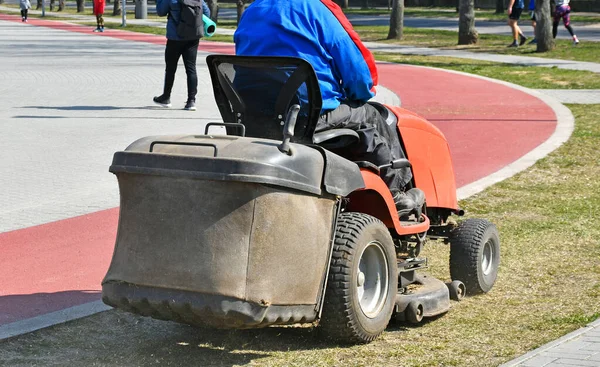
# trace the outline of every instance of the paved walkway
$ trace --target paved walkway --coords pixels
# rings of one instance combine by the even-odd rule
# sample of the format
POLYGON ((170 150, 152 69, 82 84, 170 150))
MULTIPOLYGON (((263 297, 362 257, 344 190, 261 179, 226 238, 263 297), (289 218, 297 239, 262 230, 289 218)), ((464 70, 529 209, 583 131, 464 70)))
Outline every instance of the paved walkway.
MULTIPOLYGON (((4 189, 0 211, 0 247, 4 254, 0 261, 0 310, 12 313, 0 312, 0 333, 15 322, 72 306, 67 313, 87 314, 79 305, 91 304, 97 311, 98 287, 110 258, 115 235, 118 199, 115 179, 106 171, 113 152, 122 149, 138 137, 166 133, 198 133, 203 123, 219 119, 203 58, 199 56, 200 92, 199 113, 153 108, 148 102, 162 82, 162 58, 164 39, 154 36, 141 36, 118 31, 92 35, 88 27, 66 26, 42 20, 32 20, 30 24, 55 27, 42 28, 1 20, 7 18, 0 15, 0 90, 4 97, 0 102, 0 117, 3 121, 0 143, 14 155, 0 161, 0 185, 4 189)), ((454 156, 459 186, 478 191, 493 181, 486 180, 515 160, 526 163, 512 169, 513 173, 540 158, 527 153, 549 137, 555 139, 552 144, 541 143, 547 153, 568 137, 570 129, 559 124, 570 115, 552 97, 507 84, 445 71, 381 63, 379 67, 383 85, 399 95, 404 106, 425 116, 439 126, 449 139, 454 156), (520 100, 524 104, 509 114, 502 100, 520 100), (502 155, 505 136, 510 136, 515 149, 510 155, 502 155), (531 114, 543 117, 538 121, 530 121, 531 114), (517 92, 516 98, 504 97, 517 92)), ((580 340, 588 344, 576 346, 570 350, 581 350, 576 360, 589 361, 597 355, 586 350, 596 347, 595 327, 590 327, 568 343, 580 340)), ((175 103, 185 101, 183 73, 179 73, 173 97, 175 103)), ((201 49, 207 52, 232 52, 231 45, 202 43, 201 49)), ((524 359, 517 359, 512 365, 531 363, 538 357, 553 357, 548 350, 542 349, 524 359)), ((599 94, 591 91, 582 93, 593 101, 599 94)), ((463 190, 463 197, 471 192, 463 190)))

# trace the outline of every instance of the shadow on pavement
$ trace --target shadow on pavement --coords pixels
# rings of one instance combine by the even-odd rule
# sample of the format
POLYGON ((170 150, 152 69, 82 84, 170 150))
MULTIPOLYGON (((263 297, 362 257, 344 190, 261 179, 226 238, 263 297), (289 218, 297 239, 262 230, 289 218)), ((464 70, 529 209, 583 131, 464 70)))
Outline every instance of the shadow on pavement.
POLYGON ((99 300, 100 296, 99 291, 81 291, 66 291, 50 293, 17 294, 0 296, 0 326, 6 324, 37 316, 64 309, 69 307, 99 300))
POLYGON ((132 107, 112 106, 87 106, 82 106, 25 106, 21 108, 32 109, 48 110, 71 111, 100 111, 123 110, 135 110, 160 109, 164 109, 163 107, 155 106, 132 107))

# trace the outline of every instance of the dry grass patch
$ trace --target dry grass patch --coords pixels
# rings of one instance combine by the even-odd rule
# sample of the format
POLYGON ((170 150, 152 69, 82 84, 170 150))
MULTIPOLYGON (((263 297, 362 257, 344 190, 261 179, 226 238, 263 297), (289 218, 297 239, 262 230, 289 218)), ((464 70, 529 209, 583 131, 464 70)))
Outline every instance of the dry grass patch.
POLYGON ((480 75, 513 83, 535 89, 600 89, 600 74, 588 71, 572 70, 553 68, 516 65, 469 59, 446 57, 424 56, 379 53, 375 53, 376 60, 431 67, 442 68, 480 75))

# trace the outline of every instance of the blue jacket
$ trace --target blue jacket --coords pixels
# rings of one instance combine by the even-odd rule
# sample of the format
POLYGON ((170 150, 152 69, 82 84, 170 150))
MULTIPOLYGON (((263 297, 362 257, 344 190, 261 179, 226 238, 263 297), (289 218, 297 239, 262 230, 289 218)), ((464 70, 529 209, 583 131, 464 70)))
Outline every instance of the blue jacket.
POLYGON ((244 11, 234 36, 237 55, 252 56, 289 56, 304 58, 313 66, 318 78, 323 101, 322 112, 337 108, 342 100, 365 102, 374 96, 374 87, 377 83, 377 70, 373 56, 361 42, 339 7, 331 0, 256 0, 244 11))
MULTIPOLYGON (((156 11, 158 16, 169 16, 168 18, 166 30, 166 38, 170 40, 182 40, 177 34, 176 29, 180 19, 180 5, 178 0, 157 0, 156 5, 156 11)), ((210 17, 210 10, 204 1, 202 1, 203 13, 208 17, 210 17)))

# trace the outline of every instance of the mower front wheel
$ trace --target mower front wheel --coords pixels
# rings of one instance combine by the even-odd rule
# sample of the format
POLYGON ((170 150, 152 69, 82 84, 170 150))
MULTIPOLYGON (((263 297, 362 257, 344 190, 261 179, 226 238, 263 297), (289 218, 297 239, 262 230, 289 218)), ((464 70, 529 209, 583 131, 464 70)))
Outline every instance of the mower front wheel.
POLYGON ((450 272, 452 280, 459 280, 463 282, 466 288, 467 295, 472 295, 486 293, 490 291, 496 281, 500 259, 500 242, 498 232, 494 224, 482 219, 469 219, 459 224, 453 231, 450 237, 450 272))
POLYGON ((385 330, 393 312, 397 290, 398 279, 396 255, 394 244, 388 229, 381 221, 369 215, 351 212, 341 214, 338 219, 335 236, 333 252, 320 325, 321 330, 329 337, 341 342, 354 343, 367 343, 375 339, 385 330))

